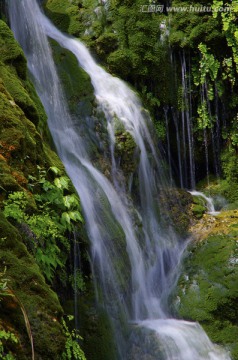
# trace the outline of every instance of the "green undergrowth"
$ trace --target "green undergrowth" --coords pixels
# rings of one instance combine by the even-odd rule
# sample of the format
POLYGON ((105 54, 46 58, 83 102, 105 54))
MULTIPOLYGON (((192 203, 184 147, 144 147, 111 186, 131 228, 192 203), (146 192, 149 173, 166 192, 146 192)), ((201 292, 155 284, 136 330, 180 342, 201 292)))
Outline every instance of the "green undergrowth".
MULTIPOLYGON (((81 348, 79 344, 79 341, 83 339, 82 338, 78 333, 78 331, 74 329, 70 330, 65 320, 63 318, 62 322, 65 334, 67 339, 66 338, 65 350, 62 355, 62 360, 86 360, 84 353, 81 348)), ((68 320, 73 320, 73 316, 68 316, 68 320)))
MULTIPOLYGON (((12 221, 15 221, 20 230, 25 234, 26 244, 30 252, 32 252, 37 262, 48 281, 52 282, 56 268, 64 269, 68 254, 70 250, 70 236, 68 239, 67 234, 74 231, 74 225, 83 221, 80 211, 80 204, 77 196, 70 192, 70 179, 66 176, 56 176, 53 183, 46 179, 46 171, 39 168, 39 178, 29 176, 28 188, 32 191, 29 195, 27 192, 13 192, 4 203, 4 215, 12 221)), ((50 171, 59 175, 59 169, 52 167, 50 171)))
MULTIPOLYGON (((23 242, 22 237, 16 228, 9 223, 1 212, 0 217, 0 235, 1 239, 0 258, 0 265, 2 270, 6 267, 9 280, 8 286, 11 288, 15 295, 24 306, 31 325, 31 330, 33 335, 35 352, 44 359, 60 359, 60 354, 64 347, 65 340, 59 320, 62 314, 62 309, 55 293, 46 284, 43 276, 32 255, 29 254, 23 242)), ((24 344, 23 348, 18 346, 15 350, 19 360, 24 359, 29 359, 31 352, 31 348, 26 329, 25 321, 19 305, 13 298, 6 297, 2 300, 1 323, 3 328, 13 327, 19 340, 19 344, 24 344)))
POLYGON ((238 359, 238 348, 237 344, 238 328, 238 308, 237 304, 238 294, 238 234, 236 226, 232 224, 232 227, 227 235, 218 234, 209 236, 204 240, 196 244, 192 244, 188 249, 183 268, 183 273, 179 279, 174 305, 176 310, 180 316, 188 320, 198 321, 203 327, 213 342, 227 347, 231 352, 233 360, 238 359))
MULTIPOLYGON (((234 210, 238 208, 238 161, 237 150, 236 146, 229 142, 223 150, 221 155, 222 177, 220 178, 215 178, 214 176, 210 176, 209 180, 205 178, 197 184, 197 188, 202 191, 208 196, 211 196, 218 205, 218 207, 223 208, 227 210, 234 210)), ((232 134, 229 135, 232 136, 232 134)))

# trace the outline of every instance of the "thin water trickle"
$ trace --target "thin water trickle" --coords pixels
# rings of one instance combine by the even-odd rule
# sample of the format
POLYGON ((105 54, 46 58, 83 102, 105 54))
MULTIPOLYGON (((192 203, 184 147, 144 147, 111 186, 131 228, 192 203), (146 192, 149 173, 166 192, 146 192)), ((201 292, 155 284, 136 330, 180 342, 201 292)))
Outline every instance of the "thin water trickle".
POLYGON ((184 51, 181 57, 181 65, 182 85, 182 93, 183 91, 182 98, 182 107, 181 111, 182 129, 182 139, 183 169, 183 175, 185 186, 186 187, 188 187, 188 180, 187 171, 188 167, 187 162, 187 139, 186 132, 187 128, 186 123, 186 112, 188 104, 187 103, 187 96, 186 75, 186 64, 185 60, 184 51))
POLYGON ((215 210, 214 202, 212 198, 207 196, 203 193, 199 191, 189 191, 191 195, 201 197, 205 200, 205 204, 207 208, 207 212, 212 215, 215 215, 220 214, 218 213, 220 212, 215 210))
POLYGON ((163 232, 159 220, 163 215, 163 209, 159 200, 161 196, 165 199, 172 190, 168 188, 167 179, 162 167, 163 160, 154 145, 153 137, 149 129, 152 125, 149 116, 141 111, 142 107, 140 101, 124 82, 108 74, 95 63, 89 52, 81 42, 61 33, 42 13, 35 0, 9 0, 8 4, 11 26, 26 55, 35 86, 48 116, 48 124, 58 152, 73 183, 80 197, 89 237, 91 241, 91 256, 92 270, 97 286, 102 290, 104 306, 112 320, 118 347, 119 359, 124 360, 128 358, 126 350, 128 340, 125 329, 126 322, 133 321, 148 329, 155 330, 158 334, 158 341, 165 350, 173 341, 173 353, 165 351, 163 360, 230 360, 229 356, 209 342, 208 348, 206 334, 197 324, 168 319, 167 302, 169 293, 179 274, 178 265, 185 245, 178 240, 170 226, 163 232), (85 140, 70 115, 56 70, 47 37, 51 37, 74 54, 83 68, 90 75, 98 105, 103 110, 107 123, 109 146, 111 153, 111 179, 106 178, 101 170, 95 167, 87 149, 91 139, 85 140), (137 147, 138 169, 134 175, 139 183, 137 206, 126 192, 126 187, 116 183, 115 175, 122 170, 116 162, 114 154, 115 136, 114 121, 119 121, 126 131, 130 133, 137 147), (187 339, 190 328, 195 329, 195 338, 202 350, 198 351, 194 342, 187 339), (194 357, 188 358, 188 354, 199 354, 194 357), (123 193, 117 194, 120 188, 123 193))
MULTIPOLYGON (((191 189, 195 189, 195 168, 194 161, 193 138, 193 133, 192 129, 193 127, 192 120, 191 89, 191 81, 190 79, 191 75, 188 69, 185 53, 184 50, 182 54, 181 67, 182 79, 183 97, 183 101, 182 118, 184 123, 183 128, 184 148, 188 148, 188 160, 189 166, 186 165, 185 173, 189 173, 187 184, 186 186, 191 189)), ((186 153, 184 149, 184 155, 186 158, 186 153)))
POLYGON ((169 181, 171 187, 173 183, 172 172, 172 159, 171 154, 170 137, 169 126, 168 111, 168 107, 164 107, 165 120, 166 130, 167 148, 168 156, 169 174, 169 181))
POLYGON ((174 122, 176 134, 177 153, 178 157, 179 175, 180 185, 181 188, 184 188, 184 180, 182 166, 182 161, 181 148, 181 144, 179 131, 179 127, 178 116, 176 112, 172 109, 173 122, 174 122))

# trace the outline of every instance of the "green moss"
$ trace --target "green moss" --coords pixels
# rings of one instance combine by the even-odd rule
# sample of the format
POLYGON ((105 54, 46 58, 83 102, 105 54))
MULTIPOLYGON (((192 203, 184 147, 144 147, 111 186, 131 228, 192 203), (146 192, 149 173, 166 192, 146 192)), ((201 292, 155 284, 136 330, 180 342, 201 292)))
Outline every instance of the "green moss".
POLYGON ((116 352, 116 346, 114 342, 113 335, 113 329, 107 314, 104 310, 100 308, 95 306, 94 301, 94 297, 93 292, 88 292, 79 298, 79 306, 81 310, 79 316, 79 320, 81 324, 81 333, 84 340, 82 346, 85 353, 87 359, 92 360, 113 360, 117 359, 116 352))
POLYGON ((92 104, 94 100, 94 92, 89 75, 81 68, 75 56, 69 51, 60 47, 56 42, 52 41, 52 46, 54 58, 58 71, 64 90, 71 112, 83 119, 88 116, 92 115, 93 108, 92 104))
POLYGON ((194 204, 192 207, 192 211, 195 217, 199 219, 202 217, 206 210, 205 206, 204 205, 194 204))
POLYGON ((213 197, 216 202, 216 198, 219 204, 219 197, 221 205, 217 204, 221 207, 225 206, 226 209, 230 209, 230 210, 238 208, 237 202, 238 200, 238 184, 236 180, 235 179, 231 180, 227 179, 211 179, 211 180, 208 185, 207 183, 207 179, 205 179, 198 184, 198 188, 206 194, 213 197), (223 197, 223 202, 222 200, 223 197))
POLYGON ((96 41, 96 50, 99 55, 103 57, 108 56, 106 55, 110 54, 114 49, 115 51, 118 45, 118 38, 117 34, 109 32, 107 34, 107 32, 98 37, 98 38, 96 41))
POLYGON ((8 191, 11 189, 10 185, 16 181, 21 186, 27 183, 26 178, 31 171, 32 173, 34 165, 45 162, 44 158, 42 158, 43 152, 41 139, 34 126, 25 116, 23 112, 16 104, 14 100, 6 90, 0 92, 0 110, 2 115, 0 125, 0 144, 1 166, 2 176, 0 178, 0 183, 3 187, 7 186, 8 191), (7 184, 3 177, 3 175, 12 176, 13 180, 9 182, 9 186, 7 184))
POLYGON ((213 341, 226 346, 231 349, 232 355, 234 360, 238 359, 237 346, 238 322, 237 323, 238 313, 238 259, 237 234, 231 232, 226 235, 211 235, 204 241, 190 247, 188 255, 185 261, 184 270, 179 282, 176 302, 176 308, 179 314, 185 319, 199 321, 213 341))
POLYGON ((45 10, 46 14, 50 17, 57 27, 58 27, 63 31, 75 36, 79 35, 80 31, 82 31, 82 26, 80 20, 79 8, 81 1, 77 0, 70 1, 68 0, 46 0, 45 3, 45 10))
POLYGON ((182 189, 171 188, 166 191, 160 193, 159 202, 160 207, 160 211, 163 215, 161 219, 161 224, 163 225, 165 232, 172 223, 175 231, 181 236, 186 236, 186 235, 191 224, 192 216, 191 210, 192 202, 192 198, 191 194, 186 191, 182 189))
POLYGON ((0 57, 3 62, 7 64, 11 64, 12 66, 16 68, 18 76, 22 79, 26 79, 27 68, 26 65, 26 60, 23 52, 19 45, 14 38, 12 33, 8 26, 7 27, 6 23, 1 20, 0 21, 0 44, 1 52, 0 57))
POLYGON ((1 48, 0 61, 0 77, 7 92, 11 95, 15 102, 24 112, 27 117, 29 117, 36 125, 39 121, 46 122, 46 115, 38 97, 32 85, 27 76, 27 71, 26 60, 22 50, 16 41, 11 31, 5 23, 0 20, 0 44, 1 48))
POLYGON ((22 353, 17 359, 29 359, 30 349, 29 340, 27 336, 26 326, 23 315, 21 311, 21 304, 23 305, 29 319, 34 342, 36 357, 44 359, 59 359, 64 347, 65 340, 59 320, 62 314, 62 310, 57 297, 45 282, 44 278, 40 273, 39 269, 34 260, 28 253, 16 228, 11 225, 0 212, 0 239, 1 243, 0 254, 0 268, 6 267, 9 280, 9 285, 18 300, 12 310, 12 298, 4 300, 1 315, 3 321, 6 317, 8 323, 10 323, 18 335, 23 347, 22 353))
MULTIPOLYGON (((59 168, 63 168, 62 164, 55 153, 51 150, 50 150, 48 145, 42 143, 42 138, 37 131, 35 125, 29 120, 35 117, 28 112, 29 119, 19 105, 17 105, 16 100, 5 87, 3 82, 0 81, 0 110, 1 114, 0 129, 0 184, 1 188, 7 191, 14 191, 27 186, 28 179, 28 175, 33 175, 38 176, 38 172, 37 165, 48 168, 55 165, 59 168)), ((0 67, 0 72, 2 67, 8 74, 7 68, 3 63, 0 67)), ((17 79, 17 84, 21 81, 12 75, 14 79, 17 79)), ((10 75, 9 77, 10 81, 12 78, 10 75)), ((13 88, 15 83, 11 84, 13 88)), ((13 92, 15 96, 16 89, 13 92)), ((30 99, 28 95, 25 96, 30 99)))
POLYGON ((198 219, 202 218, 203 215, 206 211, 206 201, 200 196, 193 196, 192 212, 194 216, 198 219))
POLYGON ((122 168, 125 174, 129 174, 134 172, 136 170, 138 163, 138 156, 135 155, 136 147, 136 145, 133 138, 130 133, 124 130, 125 131, 118 130, 115 134, 115 157, 119 159, 121 168, 122 168))
MULTIPOLYGON (((17 74, 12 66, 8 66, 0 62, 0 76, 6 89, 11 95, 14 99, 15 103, 23 110, 27 117, 31 118, 34 123, 37 124, 40 117, 34 102, 24 87, 23 81, 18 78, 17 74)), ((43 116, 43 111, 42 114, 43 116)))

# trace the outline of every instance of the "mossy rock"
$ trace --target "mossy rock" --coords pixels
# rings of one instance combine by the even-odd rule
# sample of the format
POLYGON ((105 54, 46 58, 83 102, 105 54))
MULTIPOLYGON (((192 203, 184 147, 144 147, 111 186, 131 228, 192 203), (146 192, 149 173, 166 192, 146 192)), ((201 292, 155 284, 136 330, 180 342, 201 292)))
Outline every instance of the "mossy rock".
POLYGON ((26 64, 26 60, 23 51, 19 45, 14 38, 12 32, 4 21, 0 20, 0 44, 1 52, 0 57, 3 62, 9 64, 11 64, 11 66, 15 67, 17 71, 17 75, 22 79, 26 79, 27 68, 26 64))
POLYGON ((46 116, 42 105, 27 75, 27 65, 25 57, 21 48, 14 38, 12 31, 8 27, 1 19, 0 21, 0 43, 2 51, 0 55, 0 77, 2 82, 1 91, 3 91, 3 86, 13 98, 15 103, 21 107, 27 117, 31 118, 31 119, 36 125, 41 121, 46 122, 46 116))
MULTIPOLYGON (((63 170, 63 166, 58 157, 43 140, 33 123, 34 121, 34 115, 28 113, 29 119, 21 108, 22 104, 17 105, 15 99, 6 88, 4 83, 0 81, 0 109, 1 113, 0 128, 0 188, 6 192, 19 190, 22 188, 27 188, 28 178, 29 175, 38 177, 38 171, 37 166, 48 169, 51 166, 55 166, 63 170)), ((0 73, 2 68, 7 69, 5 65, 0 64, 0 73)), ((15 80, 15 77, 20 84, 20 81, 16 75, 12 75, 15 80)), ((27 95, 29 99, 31 98, 27 95)))
POLYGON ((195 217, 198 219, 202 218, 202 217, 206 210, 206 207, 203 205, 197 204, 193 204, 192 209, 192 211, 195 217))
POLYGON ((173 302, 176 310, 180 316, 188 320, 199 321, 213 342, 227 347, 231 351, 232 359, 237 360, 238 356, 237 338, 238 334, 238 251, 237 243, 238 241, 238 232, 231 231, 227 234, 221 234, 211 235, 199 243, 193 244, 189 247, 182 274, 180 278, 173 302))
POLYGON ((58 45, 55 41, 51 41, 51 45, 55 62, 58 72, 60 78, 62 83, 65 95, 68 101, 69 107, 71 113, 83 119, 92 115, 93 110, 94 94, 94 90, 89 76, 80 66, 74 54, 66 49, 64 49, 58 45))
POLYGON ((144 360, 155 360, 159 359, 162 360, 166 358, 163 354, 164 354, 163 344, 159 340, 159 338, 155 331, 149 329, 141 326, 133 325, 135 326, 131 326, 131 329, 128 343, 129 345, 127 351, 127 360, 138 360, 136 359, 144 360))
POLYGON ((0 212, 0 239, 1 243, 0 254, 0 266, 2 270, 6 267, 6 276, 9 280, 8 285, 14 295, 13 297, 5 297, 1 304, 1 325, 3 328, 6 320, 8 328, 11 325, 13 332, 17 334, 21 346, 21 350, 17 355, 17 359, 24 360, 31 358, 31 348, 29 339, 27 333, 27 328, 21 308, 25 311, 29 320, 31 330, 34 342, 35 356, 36 359, 59 359, 64 348, 65 342, 65 338, 63 334, 62 327, 59 321, 62 314, 62 309, 56 294, 46 284, 42 275, 32 256, 28 253, 21 237, 16 228, 9 223, 5 218, 0 212))
MULTIPOLYGON (((90 288, 86 292, 79 297, 79 303, 78 305, 80 309, 79 315, 80 333, 83 339, 82 344, 82 348, 85 353, 87 360, 116 360, 117 358, 116 352, 117 353, 115 341, 113 337, 113 328, 110 320, 106 312, 99 306, 95 304, 95 296, 94 291, 91 283, 90 288)), ((66 303, 66 309, 68 313, 70 304, 70 303, 66 303)))
POLYGON ((75 36, 79 36, 80 32, 82 30, 82 26, 80 20, 80 11, 79 13, 81 1, 79 0, 75 0, 71 1, 67 0, 44 0, 44 7, 46 15, 53 21, 55 25, 63 31, 75 36))
POLYGON ((222 177, 218 179, 211 177, 209 183, 208 183, 206 178, 200 181, 197 187, 202 190, 205 194, 209 194, 209 196, 218 197, 223 197, 227 202, 226 207, 227 209, 227 205, 231 205, 230 209, 238 208, 237 201, 238 203, 238 160, 237 151, 229 142, 223 150, 221 154, 222 177))
POLYGON ((178 235, 183 237, 187 235, 192 221, 193 221, 192 213, 191 211, 193 199, 191 194, 184 190, 183 189, 169 188, 160 193, 159 200, 160 209, 161 215, 161 222, 166 232, 166 228, 172 224, 174 228, 178 235))
POLYGON ((131 134, 125 130, 123 131, 118 130, 115 134, 115 157, 117 158, 124 173, 127 175, 134 172, 136 169, 138 164, 139 158, 138 153, 136 157, 136 144, 131 134))
POLYGON ((0 174, 0 186, 7 191, 14 191, 22 187, 26 187, 27 183, 27 178, 29 174, 34 175, 38 172, 36 165, 46 166, 47 162, 42 144, 42 140, 33 123, 26 118, 24 113, 20 107, 15 102, 13 97, 5 90, 0 92, 0 106, 2 117, 1 115, 0 128, 0 174))
POLYGON ((206 180, 199 182, 198 187, 202 191, 208 196, 212 196, 214 200, 214 202, 217 202, 218 207, 223 208, 228 210, 237 209, 238 209, 238 184, 236 180, 220 179, 212 179, 208 185, 206 180))

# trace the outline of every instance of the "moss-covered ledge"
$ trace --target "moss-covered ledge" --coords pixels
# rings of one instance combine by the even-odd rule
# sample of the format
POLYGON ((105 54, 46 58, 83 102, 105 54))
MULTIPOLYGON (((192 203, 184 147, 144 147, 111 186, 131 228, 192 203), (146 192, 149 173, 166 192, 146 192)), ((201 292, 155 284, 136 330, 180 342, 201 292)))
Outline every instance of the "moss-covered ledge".
POLYGON ((41 273, 32 256, 29 254, 17 229, 13 226, 5 219, 4 215, 0 211, 0 270, 6 269, 6 276, 9 280, 8 285, 15 296, 13 297, 4 296, 0 304, 1 310, 1 314, 0 329, 11 330, 18 338, 19 342, 15 349, 11 349, 17 356, 18 360, 31 358, 31 347, 29 337, 28 339, 26 324, 20 307, 23 306, 29 319, 31 331, 33 336, 35 355, 35 359, 59 359, 64 349, 65 341, 61 325, 59 321, 62 314, 62 309, 56 294, 50 288, 46 283, 41 273))
POLYGON ((189 320, 198 321, 203 327, 213 342, 225 346, 231 351, 232 359, 237 360, 238 358, 238 291, 238 210, 233 211, 225 211, 216 216, 206 215, 195 225, 190 229, 194 234, 196 241, 190 244, 187 251, 177 288, 172 297, 172 302, 175 313, 185 319, 189 320))

